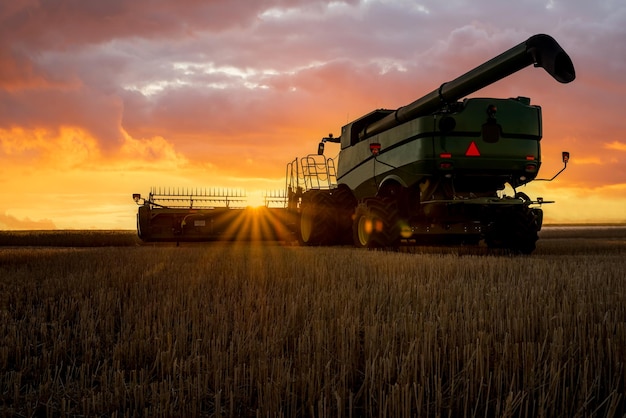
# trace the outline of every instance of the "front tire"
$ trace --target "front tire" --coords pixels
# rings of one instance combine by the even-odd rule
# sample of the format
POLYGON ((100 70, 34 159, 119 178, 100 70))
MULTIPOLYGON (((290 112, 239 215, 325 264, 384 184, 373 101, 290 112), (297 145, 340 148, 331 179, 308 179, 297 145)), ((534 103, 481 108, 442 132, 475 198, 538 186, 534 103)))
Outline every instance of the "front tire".
POLYGON ((328 245, 332 243, 334 234, 334 223, 332 213, 332 197, 327 191, 317 190, 310 190, 303 195, 301 206, 299 234, 299 240, 301 244, 310 246, 315 245, 328 245))
POLYGON ((353 218, 357 201, 352 192, 347 186, 340 184, 332 193, 334 209, 334 215, 336 224, 335 235, 336 239, 334 244, 347 245, 351 244, 353 239, 352 236, 353 218))
POLYGON ((399 244, 400 236, 400 232, 398 226, 398 214, 396 202, 390 199, 370 198, 364 200, 358 204, 355 213, 353 225, 353 241, 355 246, 361 248, 374 248, 395 247, 399 244))

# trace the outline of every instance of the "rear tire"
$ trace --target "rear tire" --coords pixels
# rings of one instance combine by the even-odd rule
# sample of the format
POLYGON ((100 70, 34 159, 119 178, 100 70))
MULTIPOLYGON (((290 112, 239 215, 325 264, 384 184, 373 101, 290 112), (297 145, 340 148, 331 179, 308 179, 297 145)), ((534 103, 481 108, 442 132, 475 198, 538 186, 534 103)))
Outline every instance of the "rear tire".
POLYGON ((535 213, 528 206, 524 206, 522 211, 515 211, 514 218, 515 229, 513 235, 515 236, 514 241, 509 247, 511 250, 525 254, 531 254, 536 248, 536 243, 538 239, 538 231, 540 227, 537 224, 537 218, 535 213))
POLYGON ((526 254, 531 254, 536 248, 536 242, 538 239, 538 232, 541 226, 541 221, 537 215, 536 210, 532 209, 527 205, 513 207, 500 213, 486 238, 487 245, 491 248, 505 248, 517 253, 526 254))

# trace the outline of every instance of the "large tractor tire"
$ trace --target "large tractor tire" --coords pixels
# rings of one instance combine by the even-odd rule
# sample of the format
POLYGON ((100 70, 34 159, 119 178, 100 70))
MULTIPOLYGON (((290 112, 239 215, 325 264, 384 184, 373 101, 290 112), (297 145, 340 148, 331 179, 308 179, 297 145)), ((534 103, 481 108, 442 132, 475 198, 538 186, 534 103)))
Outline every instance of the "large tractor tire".
POLYGON ((532 209, 527 205, 522 205, 513 207, 500 213, 486 238, 487 245, 491 248, 501 248, 508 249, 514 252, 524 254, 531 254, 536 248, 536 242, 538 239, 538 232, 541 227, 540 223, 541 221, 537 215, 537 209, 532 209))
POLYGON ((397 204, 393 199, 373 198, 368 198, 360 202, 356 208, 353 225, 353 242, 356 247, 365 248, 374 248, 397 247, 400 240, 400 231, 398 225, 398 213, 397 204))
POLYGON ((537 223, 537 217, 534 211, 527 206, 524 206, 522 210, 515 211, 512 221, 514 228, 513 234, 515 237, 509 248, 517 252, 524 254, 531 254, 536 248, 536 243, 538 239, 538 231, 540 227, 537 223))
POLYGON ((529 219, 534 217, 534 221, 536 225, 536 231, 540 231, 542 227, 543 219, 543 213, 542 209, 538 208, 527 208, 532 202, 530 198, 526 194, 522 192, 516 192, 515 197, 520 199, 525 202, 526 211, 527 209, 532 213, 528 214, 529 219))
POLYGON ((329 191, 325 190, 310 190, 303 194, 301 205, 299 235, 299 240, 301 244, 310 246, 317 245, 331 245, 335 239, 335 223, 333 215, 333 204, 332 197, 329 191))
POLYGON ((346 245, 352 244, 353 240, 352 235, 353 218, 357 202, 351 190, 346 185, 339 185, 338 188, 333 190, 332 194, 335 211, 336 232, 335 234, 336 240, 335 244, 346 245))

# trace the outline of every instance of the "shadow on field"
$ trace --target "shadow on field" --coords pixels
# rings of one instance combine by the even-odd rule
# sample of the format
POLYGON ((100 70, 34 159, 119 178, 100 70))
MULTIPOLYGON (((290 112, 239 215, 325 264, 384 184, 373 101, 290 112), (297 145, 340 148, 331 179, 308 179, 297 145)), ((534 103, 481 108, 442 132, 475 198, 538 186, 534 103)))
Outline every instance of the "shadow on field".
POLYGON ((53 247, 116 247, 137 246, 142 244, 135 231, 103 230, 43 230, 41 231, 0 231, 0 246, 10 247, 14 246, 53 247))
MULTIPOLYGON (((626 254, 626 226, 547 226, 540 233, 536 251, 530 256, 543 255, 592 254, 626 254)), ((134 230, 51 230, 49 231, 0 231, 0 247, 123 247, 146 246, 163 247, 178 246, 176 242, 150 243, 141 242, 134 230)), ((461 256, 506 256, 515 255, 506 250, 493 250, 482 243, 478 245, 428 246, 423 245, 399 247, 398 252, 414 254, 453 254, 461 256)), ((297 243, 273 241, 260 242, 213 241, 209 242, 179 243, 180 246, 243 246, 258 245, 270 246, 281 245, 297 245, 297 243)))

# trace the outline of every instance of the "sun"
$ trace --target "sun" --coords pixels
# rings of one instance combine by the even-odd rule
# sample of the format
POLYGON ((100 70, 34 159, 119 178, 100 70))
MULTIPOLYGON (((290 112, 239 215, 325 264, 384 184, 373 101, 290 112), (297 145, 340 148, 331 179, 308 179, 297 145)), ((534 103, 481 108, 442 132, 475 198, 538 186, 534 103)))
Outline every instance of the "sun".
POLYGON ((247 206, 253 208, 257 208, 265 206, 265 201, 263 192, 259 190, 255 190, 247 195, 247 206))

